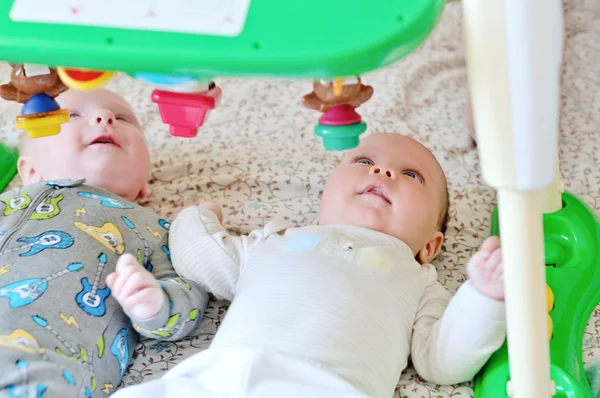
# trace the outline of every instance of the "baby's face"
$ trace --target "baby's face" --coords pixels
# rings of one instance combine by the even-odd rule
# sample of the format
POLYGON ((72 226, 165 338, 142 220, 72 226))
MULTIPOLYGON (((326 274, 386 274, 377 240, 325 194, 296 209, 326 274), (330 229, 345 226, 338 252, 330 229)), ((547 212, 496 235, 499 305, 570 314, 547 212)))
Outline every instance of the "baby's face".
POLYGON ((61 126, 61 133, 53 136, 27 140, 25 155, 33 163, 34 173, 31 181, 23 181, 27 184, 41 180, 47 180, 82 177, 86 178, 87 184, 108 190, 130 200, 134 200, 144 188, 149 172, 149 152, 146 141, 131 107, 122 97, 108 90, 100 90, 89 92, 69 90, 56 98, 62 108, 69 110, 71 116, 69 121, 61 126))
POLYGON ((344 157, 341 164, 330 177, 325 187, 320 205, 319 224, 347 224, 356 225, 379 231, 398 238, 405 242, 416 254, 423 248, 436 232, 445 198, 446 180, 443 171, 430 151, 413 139, 395 134, 377 134, 364 139, 358 147, 348 152, 344 157))

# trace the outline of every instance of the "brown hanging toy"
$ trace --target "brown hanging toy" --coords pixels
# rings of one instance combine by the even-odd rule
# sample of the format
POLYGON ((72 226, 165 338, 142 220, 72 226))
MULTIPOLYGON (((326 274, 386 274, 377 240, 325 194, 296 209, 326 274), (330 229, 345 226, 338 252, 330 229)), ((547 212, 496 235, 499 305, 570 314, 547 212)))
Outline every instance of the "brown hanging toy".
POLYGON ((353 78, 340 78, 332 80, 320 80, 313 83, 313 91, 303 97, 303 105, 307 108, 323 112, 323 114, 315 127, 315 133, 322 138, 326 149, 333 150, 343 150, 356 147, 359 142, 359 137, 366 129, 366 124, 362 121, 361 116, 354 110, 359 106, 371 98, 374 91, 371 86, 363 85, 359 76, 353 78))
POLYGON ((61 108, 54 98, 68 89, 58 76, 56 69, 42 65, 22 64, 10 64, 12 68, 10 83, 0 85, 0 97, 6 100, 24 104, 21 115, 16 118, 17 127, 22 130, 26 130, 31 138, 37 138, 60 133, 60 124, 69 120, 69 111, 61 108))

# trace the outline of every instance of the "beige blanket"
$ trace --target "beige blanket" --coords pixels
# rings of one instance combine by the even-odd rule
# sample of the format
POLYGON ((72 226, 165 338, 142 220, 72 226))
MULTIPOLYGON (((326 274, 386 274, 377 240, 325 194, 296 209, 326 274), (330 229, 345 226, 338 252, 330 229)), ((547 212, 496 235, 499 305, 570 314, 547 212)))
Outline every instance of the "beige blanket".
MULTIPOLYGON (((224 92, 221 106, 215 110, 197 138, 183 139, 170 136, 150 98, 151 88, 122 75, 108 85, 131 102, 138 113, 153 152, 150 199, 142 203, 166 217, 172 217, 181 207, 194 205, 201 199, 214 201, 223 205, 227 227, 235 231, 248 232, 274 218, 285 217, 300 225, 306 225, 315 218, 324 181, 338 160, 340 154, 327 152, 312 130, 319 114, 301 107, 301 97, 312 89, 310 82, 263 80, 216 80, 224 92)), ((462 39, 460 2, 448 6, 435 32, 421 48, 394 66, 363 76, 363 80, 375 88, 374 97, 359 109, 371 132, 396 132, 409 135, 421 141, 434 151, 448 175, 451 198, 451 218, 443 254, 436 261, 440 281, 452 292, 466 279, 464 265, 483 239, 489 235, 491 213, 495 203, 495 193, 481 181, 477 151, 471 146, 465 127, 466 75, 462 39)), ((595 0, 567 0, 565 16, 567 29, 563 83, 560 153, 562 173, 567 189, 579 196, 600 214, 600 7, 595 0)), ((227 308, 226 303, 212 302, 197 337, 176 343, 146 340, 138 345, 123 384, 131 384, 156 378, 186 357, 207 347, 227 308)), ((436 386, 424 382, 409 368, 400 381, 396 397, 468 397, 473 395, 471 384, 456 386, 436 386)), ((592 367, 600 353, 600 313, 596 309, 588 326, 584 340, 584 360, 592 367)), ((18 105, 0 102, 0 140, 15 144, 17 135, 13 120, 19 109, 18 105)), ((8 66, 0 65, 0 82, 8 79, 8 66)))

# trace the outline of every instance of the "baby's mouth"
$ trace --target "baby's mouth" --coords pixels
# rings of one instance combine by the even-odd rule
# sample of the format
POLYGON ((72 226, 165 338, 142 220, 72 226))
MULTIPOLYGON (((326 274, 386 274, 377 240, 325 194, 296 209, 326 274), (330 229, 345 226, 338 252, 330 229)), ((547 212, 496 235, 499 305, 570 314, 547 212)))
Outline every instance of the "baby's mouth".
POLYGON ((112 145, 120 148, 120 146, 116 139, 113 136, 109 135, 101 135, 90 143, 89 145, 112 145))
POLYGON ((386 190, 384 186, 379 184, 372 184, 361 190, 359 194, 364 195, 362 194, 375 195, 380 197, 384 200, 389 204, 391 204, 391 202, 389 198, 386 190))

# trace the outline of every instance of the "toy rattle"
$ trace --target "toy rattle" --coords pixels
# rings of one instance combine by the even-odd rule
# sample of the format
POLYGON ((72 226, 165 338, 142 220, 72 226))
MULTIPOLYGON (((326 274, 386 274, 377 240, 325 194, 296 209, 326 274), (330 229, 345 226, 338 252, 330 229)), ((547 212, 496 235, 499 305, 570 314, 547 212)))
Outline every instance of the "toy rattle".
MULTIPOLYGON (((163 122, 170 125, 170 133, 174 136, 191 138, 196 136, 200 127, 204 124, 211 110, 215 108, 220 102, 222 91, 211 81, 204 81, 192 76, 175 75, 156 73, 138 72, 132 76, 157 88, 151 94, 152 101, 157 104, 163 122)), ((58 67, 58 73, 64 83, 71 88, 81 90, 94 90, 106 84, 113 76, 115 72, 58 67)))
POLYGON ((27 131, 30 137, 36 138, 58 134, 60 130, 60 124, 67 122, 69 118, 69 111, 61 108, 54 98, 68 89, 58 76, 56 69, 42 65, 26 64, 10 64, 12 68, 10 83, 0 86, 0 97, 6 100, 24 104, 20 115, 16 119, 16 124, 19 129, 27 131))
POLYGON ((134 77, 157 87, 151 94, 152 101, 158 105, 162 121, 170 126, 169 130, 171 135, 179 137, 192 138, 196 136, 199 129, 207 119, 210 112, 219 105, 223 91, 212 81, 203 81, 191 76, 181 76, 153 73, 137 73, 134 77))
POLYGON ((322 80, 313 82, 313 91, 303 97, 303 105, 310 109, 317 110, 323 113, 315 127, 316 136, 322 137, 325 148, 329 150, 346 150, 357 146, 359 142, 359 137, 366 129, 366 124, 362 121, 361 117, 354 109, 370 99, 374 91, 371 86, 363 85, 359 76, 353 78, 337 78, 332 81, 322 80))

